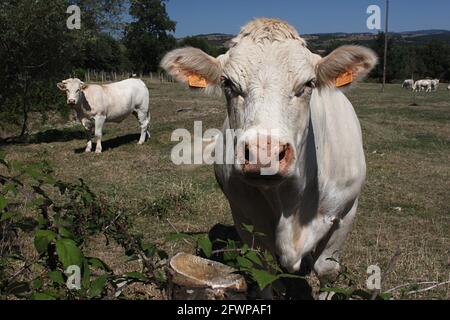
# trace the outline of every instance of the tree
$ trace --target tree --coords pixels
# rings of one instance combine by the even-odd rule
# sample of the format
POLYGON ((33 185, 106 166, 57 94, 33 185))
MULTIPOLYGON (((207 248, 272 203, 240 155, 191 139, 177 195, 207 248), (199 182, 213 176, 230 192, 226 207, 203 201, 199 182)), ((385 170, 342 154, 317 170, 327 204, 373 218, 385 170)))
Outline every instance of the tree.
POLYGON ((122 0, 79 0, 75 1, 63 0, 46 1, 42 0, 1 0, 0 5, 0 26, 2 31, 0 35, 0 115, 5 123, 21 124, 21 131, 20 136, 24 136, 28 130, 28 115, 30 111, 38 111, 43 113, 54 108, 66 111, 61 94, 55 88, 55 83, 68 76, 76 70, 90 68, 112 71, 117 71, 129 68, 126 56, 126 49, 111 31, 112 27, 122 14, 125 7, 122 0), (65 24, 69 16, 66 12, 69 4, 78 4, 81 8, 82 30, 69 30, 65 24))
POLYGON ((99 32, 105 32, 116 33, 122 31, 123 27, 122 19, 126 4, 127 1, 119 0, 71 0, 69 4, 74 4, 80 7, 82 14, 82 18, 83 28, 99 32))
POLYGON ((135 19, 125 28, 125 33, 124 42, 128 50, 130 59, 133 64, 136 71, 144 72, 155 71, 158 69, 160 59, 165 52, 176 46, 176 39, 169 33, 175 31, 176 23, 170 19, 166 11, 165 0, 131 0, 130 9, 130 15, 135 19))
MULTIPOLYGON (((64 0, 45 1, 23 0, 3 0, 0 5, 0 26, 2 30, 0 34, 0 90, 2 94, 0 98, 0 112, 4 115, 16 114, 20 111, 22 115, 22 122, 21 137, 27 132, 28 114, 32 106, 38 108, 43 106, 43 96, 47 92, 43 88, 48 87, 55 77, 63 73, 66 68, 64 59, 68 48, 66 44, 67 29, 65 24, 67 4, 64 0)), ((46 96, 45 103, 51 102, 53 95, 46 96)))

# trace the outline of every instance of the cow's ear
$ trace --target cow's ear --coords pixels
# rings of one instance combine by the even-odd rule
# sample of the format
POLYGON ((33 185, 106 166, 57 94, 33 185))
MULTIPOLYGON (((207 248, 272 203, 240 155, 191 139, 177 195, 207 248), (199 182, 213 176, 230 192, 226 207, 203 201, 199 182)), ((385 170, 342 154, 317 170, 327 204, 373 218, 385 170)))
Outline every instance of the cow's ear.
POLYGON ((81 90, 84 90, 89 86, 83 82, 81 82, 80 85, 81 90))
POLYGON ((61 82, 59 82, 58 84, 57 82, 57 86, 61 91, 65 91, 66 90, 66 86, 65 83, 61 82))
POLYGON ((340 87, 346 86, 365 77, 374 67, 377 63, 377 56, 373 51, 367 48, 359 46, 343 46, 336 49, 325 57, 319 60, 316 66, 316 72, 317 82, 319 86, 340 87))
POLYGON ((222 71, 222 67, 219 59, 211 56, 199 49, 190 47, 185 47, 187 48, 176 49, 166 54, 162 60, 160 65, 168 74, 172 76, 178 81, 187 85, 192 88, 205 89, 209 91, 220 86, 220 78, 222 71))

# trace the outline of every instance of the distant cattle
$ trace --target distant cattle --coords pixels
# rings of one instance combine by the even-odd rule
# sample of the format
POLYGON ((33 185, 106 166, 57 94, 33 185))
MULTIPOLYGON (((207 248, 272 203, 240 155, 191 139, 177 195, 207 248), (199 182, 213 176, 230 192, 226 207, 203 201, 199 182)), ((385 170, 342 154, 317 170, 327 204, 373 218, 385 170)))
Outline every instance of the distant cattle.
POLYGON ((447 90, 449 90, 450 92, 450 84, 447 88, 447 90))
POLYGON ((438 79, 434 79, 432 80, 431 81, 431 87, 433 91, 437 91, 439 87, 439 84, 440 80, 438 79))
POLYGON ((417 80, 414 85, 413 87, 413 91, 416 92, 422 92, 420 91, 431 92, 432 90, 432 80, 417 80))
POLYGON ((302 262, 310 263, 322 281, 336 276, 339 270, 338 256, 356 215, 359 195, 365 182, 366 166, 360 125, 352 105, 341 90, 352 82, 365 76, 378 62, 372 50, 358 46, 345 46, 338 48, 325 57, 312 53, 294 28, 282 21, 274 19, 258 19, 248 23, 232 41, 227 53, 215 58, 196 48, 182 48, 169 52, 162 61, 161 66, 179 81, 190 85, 192 75, 201 79, 206 93, 222 89, 227 99, 227 117, 223 126, 224 135, 233 132, 233 143, 217 142, 223 151, 215 167, 216 177, 229 202, 237 230, 244 242, 265 248, 277 256, 281 264, 289 271, 298 271, 302 262), (253 225, 255 232, 265 234, 256 237, 242 228, 243 224, 253 225), (229 155, 236 159, 232 164, 227 160, 229 155), (279 168, 274 172, 270 172, 273 167, 279 168))
POLYGON ((412 79, 408 79, 404 80, 404 81, 402 85, 403 88, 408 89, 412 89, 414 85, 414 80, 412 79))
POLYGON ((67 103, 75 109, 77 117, 88 132, 88 140, 85 152, 90 152, 92 148, 92 130, 95 129, 95 136, 97 140, 96 153, 101 153, 102 149, 101 143, 103 126, 105 122, 119 122, 126 118, 129 114, 133 113, 137 116, 141 129, 141 135, 138 144, 144 143, 147 135, 150 137, 148 130, 150 120, 149 103, 149 92, 144 82, 138 79, 129 79, 119 82, 102 85, 92 84, 86 84, 76 78, 71 78, 63 81, 57 84, 58 88, 67 93, 67 103))

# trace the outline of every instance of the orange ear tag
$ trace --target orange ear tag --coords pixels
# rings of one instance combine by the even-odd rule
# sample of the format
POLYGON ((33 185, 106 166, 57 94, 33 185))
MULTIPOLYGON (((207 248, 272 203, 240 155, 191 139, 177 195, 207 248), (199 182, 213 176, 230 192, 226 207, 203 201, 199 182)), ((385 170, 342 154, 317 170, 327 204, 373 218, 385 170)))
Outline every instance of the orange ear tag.
POLYGON ((207 84, 206 79, 200 75, 198 74, 192 74, 188 75, 188 83, 190 87, 195 88, 206 88, 207 84))
POLYGON ((339 75, 336 79, 336 87, 342 87, 352 83, 353 81, 353 73, 352 71, 348 71, 339 75))

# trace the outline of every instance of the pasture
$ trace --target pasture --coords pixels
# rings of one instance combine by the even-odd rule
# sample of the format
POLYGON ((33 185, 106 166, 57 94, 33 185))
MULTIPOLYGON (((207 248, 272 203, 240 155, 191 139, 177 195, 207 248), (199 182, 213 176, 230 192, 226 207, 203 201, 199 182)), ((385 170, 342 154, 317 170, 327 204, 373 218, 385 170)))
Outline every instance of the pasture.
MULTIPOLYGON (((384 291, 401 285, 423 281, 447 281, 450 273, 450 191, 450 94, 443 83, 438 92, 414 94, 398 85, 388 85, 385 93, 380 93, 380 84, 360 83, 347 94, 353 104, 361 122, 368 170, 366 184, 360 198, 359 213, 355 226, 344 246, 341 263, 347 267, 357 286, 364 287, 368 265, 379 265, 382 271, 392 267, 383 284, 384 291)), ((147 81, 150 92, 151 126, 151 140, 138 147, 139 128, 133 116, 118 124, 105 124, 102 155, 84 153, 85 144, 84 131, 80 124, 65 121, 55 116, 43 123, 37 119, 32 124, 33 134, 29 143, 4 145, 9 158, 31 163, 40 160, 47 160, 55 170, 55 177, 69 181, 85 180, 96 194, 117 206, 125 209, 132 219, 137 232, 143 233, 145 239, 158 243, 170 253, 195 250, 184 242, 165 242, 167 235, 174 232, 207 232, 217 223, 232 225, 229 207, 215 180, 212 165, 175 166, 170 159, 170 150, 177 142, 171 142, 171 132, 178 128, 185 128, 192 132, 194 121, 203 120, 203 131, 209 128, 221 128, 226 112, 224 98, 206 96, 190 91, 178 84, 147 81)), ((112 242, 107 247, 103 238, 92 238, 86 250, 92 250, 117 270, 127 270, 127 263, 116 258, 117 249, 112 242)), ((450 299, 450 285, 445 285, 428 291, 401 297, 415 299, 427 298, 450 299)), ((151 288, 137 288, 135 297, 159 298, 158 292, 151 288)), ((316 287, 318 282, 311 275, 310 284, 316 287)), ((400 297, 401 288, 393 292, 395 297, 400 297)), ((403 288, 413 290, 410 285, 403 288)))

